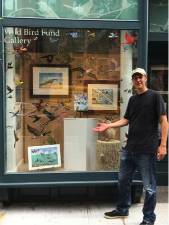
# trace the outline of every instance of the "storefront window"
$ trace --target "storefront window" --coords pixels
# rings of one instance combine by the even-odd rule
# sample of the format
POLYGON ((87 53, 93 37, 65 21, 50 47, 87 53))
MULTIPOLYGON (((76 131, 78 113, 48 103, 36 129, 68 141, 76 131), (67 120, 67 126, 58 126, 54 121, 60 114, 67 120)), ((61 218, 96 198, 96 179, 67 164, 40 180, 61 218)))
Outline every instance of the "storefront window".
MULTIPOLYGON (((164 100, 166 107, 166 111, 169 111, 168 110, 168 66, 166 65, 153 65, 151 66, 150 81, 150 88, 159 92, 162 96, 164 100)), ((167 116, 168 114, 168 112, 167 112, 167 116)))
POLYGON ((150 14, 150 32, 156 32, 167 33, 168 31, 168 0, 151 0, 150 2, 150 6, 149 10, 150 14))
POLYGON ((104 19, 127 20, 138 20, 138 0, 80 0, 68 0, 70 1, 64 0, 25 0, 27 1, 20 0, 4 0, 4 16, 9 17, 34 17, 51 18, 55 18, 84 19, 104 19))
POLYGON ((16 27, 4 28, 5 73, 6 99, 6 172, 30 172, 35 170, 40 172, 47 171, 59 172, 64 171, 92 171, 113 170, 118 171, 119 161, 119 152, 120 146, 125 145, 126 139, 127 128, 119 129, 109 129, 108 131, 98 135, 91 130, 100 121, 104 121, 108 123, 119 119, 124 113, 128 100, 132 93, 131 80, 131 70, 137 66, 137 48, 138 32, 133 30, 77 29, 38 28, 16 27))

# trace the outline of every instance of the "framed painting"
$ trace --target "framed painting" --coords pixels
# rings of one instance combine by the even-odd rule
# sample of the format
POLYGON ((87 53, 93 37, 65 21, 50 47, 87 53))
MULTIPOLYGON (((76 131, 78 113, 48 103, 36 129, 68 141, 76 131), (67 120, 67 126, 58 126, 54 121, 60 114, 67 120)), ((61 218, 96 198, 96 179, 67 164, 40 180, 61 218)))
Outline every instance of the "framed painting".
POLYGON ((44 169, 48 168, 61 167, 61 161, 60 146, 59 144, 55 144, 53 145, 33 146, 28 147, 28 156, 29 170, 33 170, 44 169))
POLYGON ((74 94, 74 110, 77 111, 88 111, 88 101, 87 94, 83 93, 77 93, 79 94, 74 94))
POLYGON ((108 83, 110 84, 104 83, 91 83, 93 84, 88 84, 88 109, 91 110, 118 110, 118 84, 114 84, 108 83))
POLYGON ((33 65, 32 68, 32 95, 35 96, 65 96, 69 95, 69 70, 70 72, 69 66, 65 65, 44 65, 38 64, 40 65, 33 65))

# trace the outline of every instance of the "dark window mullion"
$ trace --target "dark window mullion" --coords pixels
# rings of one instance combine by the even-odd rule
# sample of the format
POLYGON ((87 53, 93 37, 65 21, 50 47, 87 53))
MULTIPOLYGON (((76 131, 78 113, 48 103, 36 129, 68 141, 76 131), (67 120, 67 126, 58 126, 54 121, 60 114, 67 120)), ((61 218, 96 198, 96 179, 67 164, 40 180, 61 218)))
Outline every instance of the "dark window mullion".
POLYGON ((54 20, 48 19, 41 19, 25 18, 19 19, 21 18, 3 18, 2 21, 2 25, 8 27, 16 27, 22 26, 27 27, 25 26, 34 27, 49 27, 68 28, 86 28, 105 29, 139 29, 140 25, 139 21, 113 21, 93 20, 79 20, 53 19, 54 20))

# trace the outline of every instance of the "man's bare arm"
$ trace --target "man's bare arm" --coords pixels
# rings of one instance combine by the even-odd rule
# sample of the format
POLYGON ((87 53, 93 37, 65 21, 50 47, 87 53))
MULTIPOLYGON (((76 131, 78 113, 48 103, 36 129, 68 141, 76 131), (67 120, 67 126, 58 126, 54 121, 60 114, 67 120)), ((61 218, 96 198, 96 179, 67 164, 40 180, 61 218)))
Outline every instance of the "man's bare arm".
POLYGON ((115 122, 111 123, 108 124, 109 127, 107 128, 113 128, 122 127, 128 125, 128 121, 129 122, 127 119, 123 118, 115 122))
POLYGON ((157 159, 160 160, 164 158, 164 157, 167 153, 167 148, 166 146, 167 142, 168 130, 168 126, 167 117, 166 115, 162 115, 160 118, 161 134, 161 141, 160 145, 158 149, 157 155, 157 159))
POLYGON ((122 127, 128 125, 128 120, 124 118, 121 119, 115 122, 107 124, 108 123, 99 123, 96 128, 93 128, 93 131, 98 132, 102 132, 109 128, 115 128, 122 127))

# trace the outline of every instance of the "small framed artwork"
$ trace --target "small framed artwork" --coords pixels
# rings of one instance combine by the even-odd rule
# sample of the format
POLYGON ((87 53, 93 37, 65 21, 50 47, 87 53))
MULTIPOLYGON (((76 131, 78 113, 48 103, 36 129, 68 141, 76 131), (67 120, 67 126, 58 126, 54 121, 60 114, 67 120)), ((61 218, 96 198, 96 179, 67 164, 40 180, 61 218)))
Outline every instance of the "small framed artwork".
POLYGON ((77 111, 88 111, 88 101, 87 94, 85 93, 77 93, 79 94, 74 94, 74 110, 77 111))
POLYGON ((53 145, 33 146, 28 147, 28 156, 29 170, 33 170, 44 169, 48 168, 61 167, 61 159, 60 150, 60 146, 59 144, 55 144, 53 145))
POLYGON ((99 84, 95 83, 92 84, 88 84, 88 109, 91 110, 118 110, 118 84, 114 84, 100 83, 99 84))
POLYGON ((69 66, 65 65, 44 65, 38 64, 40 65, 33 65, 32 68, 32 95, 35 96, 61 96, 65 96, 69 95, 69 70, 70 72, 69 66))

